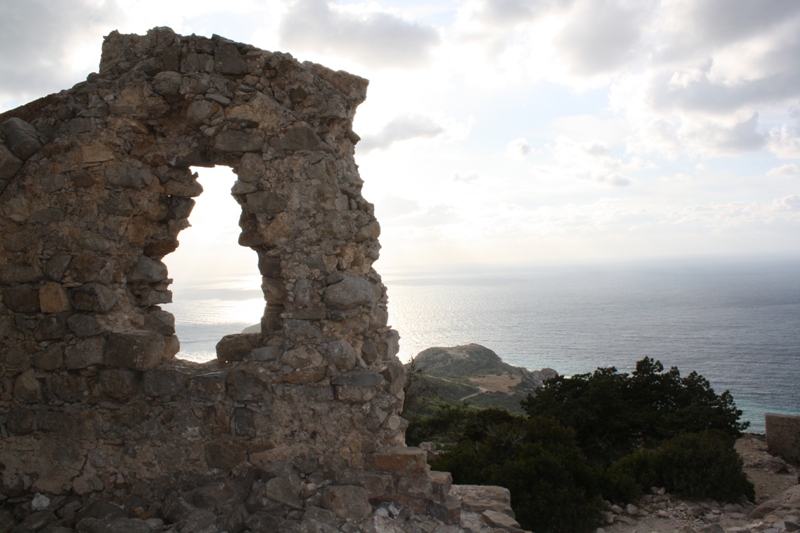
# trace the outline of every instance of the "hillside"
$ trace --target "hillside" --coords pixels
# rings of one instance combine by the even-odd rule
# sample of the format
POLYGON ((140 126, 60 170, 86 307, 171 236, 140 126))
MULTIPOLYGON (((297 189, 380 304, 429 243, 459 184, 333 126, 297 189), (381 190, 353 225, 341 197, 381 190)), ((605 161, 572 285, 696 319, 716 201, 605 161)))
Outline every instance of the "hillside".
MULTIPOLYGON (((456 404, 467 400, 470 405, 478 407, 494 407, 506 409, 513 412, 521 413, 520 401, 540 387, 545 380, 558 375, 555 370, 547 368, 535 371, 530 371, 522 367, 515 367, 506 363, 492 350, 477 344, 470 344, 454 347, 433 347, 420 352, 406 367, 411 380, 410 386, 412 398, 415 393, 424 397, 433 396, 433 402, 456 404)), ((425 409, 428 405, 417 405, 418 409, 425 409)))

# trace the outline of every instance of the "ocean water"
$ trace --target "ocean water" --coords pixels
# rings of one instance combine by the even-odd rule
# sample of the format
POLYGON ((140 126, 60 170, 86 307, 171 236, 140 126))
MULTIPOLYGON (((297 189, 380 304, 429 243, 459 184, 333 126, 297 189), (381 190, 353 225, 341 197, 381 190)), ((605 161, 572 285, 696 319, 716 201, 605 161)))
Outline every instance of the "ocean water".
MULTIPOLYGON (((683 376, 694 370, 707 378, 717 393, 729 389, 753 431, 763 432, 765 411, 800 415, 800 259, 733 259, 727 258, 533 266, 525 269, 439 272, 384 276, 389 293, 390 324, 401 333, 400 359, 406 361, 427 347, 477 343, 492 349, 508 363, 533 370, 548 367, 567 375, 592 371, 599 366, 614 366, 625 373, 634 370, 635 362, 647 356, 660 360, 665 367, 677 366, 683 376)), ((214 346, 222 336, 258 322, 263 309, 258 277, 180 283, 173 286, 175 303, 165 308, 176 315, 177 331, 183 347, 179 357, 200 361, 215 357, 214 346)))

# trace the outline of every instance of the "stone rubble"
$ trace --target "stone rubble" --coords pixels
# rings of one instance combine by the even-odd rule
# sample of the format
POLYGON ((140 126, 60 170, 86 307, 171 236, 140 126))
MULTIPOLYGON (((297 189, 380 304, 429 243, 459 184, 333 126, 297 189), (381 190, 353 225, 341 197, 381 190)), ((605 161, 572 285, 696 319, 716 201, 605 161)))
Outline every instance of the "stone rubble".
POLYGON ((95 532, 394 531, 519 531, 505 506, 462 509, 460 493, 451 493, 449 474, 430 472, 423 450, 405 447, 402 417, 404 370, 397 357, 399 335, 387 325, 387 293, 372 265, 378 257, 380 228, 370 203, 363 198, 354 153, 353 116, 366 95, 367 80, 219 37, 178 36, 168 28, 155 28, 143 36, 112 33, 105 38, 99 71, 74 87, 0 115, 0 507, 0 531, 95 532), (175 250, 201 188, 194 167, 230 166, 238 177, 231 192, 242 208, 239 243, 256 251, 266 305, 259 332, 228 335, 217 344, 217 360, 203 365, 173 359, 179 348, 172 315, 159 307, 173 300, 164 256, 175 250))

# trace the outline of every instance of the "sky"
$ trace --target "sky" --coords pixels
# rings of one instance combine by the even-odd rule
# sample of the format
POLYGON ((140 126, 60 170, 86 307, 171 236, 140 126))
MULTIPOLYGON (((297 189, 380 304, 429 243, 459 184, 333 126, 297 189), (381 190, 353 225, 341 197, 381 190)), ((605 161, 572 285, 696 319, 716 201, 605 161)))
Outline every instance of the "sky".
MULTIPOLYGON (((238 0, 234 2, 199 0, 0 0, 0 111, 77 84, 98 67, 102 37, 113 30, 142 34, 154 26, 170 26, 179 34, 217 35, 357 74, 370 80, 367 100, 359 107, 353 127, 362 139, 355 150, 366 196, 382 226, 380 272, 398 273, 463 265, 521 265, 541 262, 716 255, 800 255, 800 2, 793 0, 238 0)), ((206 254, 208 261, 256 263, 249 249, 220 253, 216 243, 236 243, 238 206, 223 192, 233 184, 231 171, 198 169, 205 192, 189 220, 194 227, 182 233, 180 253, 206 254)))

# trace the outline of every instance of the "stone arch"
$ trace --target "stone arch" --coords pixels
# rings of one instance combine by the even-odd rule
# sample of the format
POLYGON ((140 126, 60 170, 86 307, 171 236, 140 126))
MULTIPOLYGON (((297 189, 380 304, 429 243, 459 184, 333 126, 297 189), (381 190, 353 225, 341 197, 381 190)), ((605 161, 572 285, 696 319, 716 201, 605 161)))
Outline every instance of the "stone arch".
MULTIPOLYGON (((393 488, 401 476, 425 476, 424 451, 389 451, 403 443, 403 369, 396 357, 398 334, 387 326, 387 293, 372 265, 379 253, 379 227, 370 204, 363 198, 354 156, 353 115, 366 94, 367 80, 217 37, 179 36, 167 28, 156 28, 145 36, 110 34, 104 42, 100 71, 76 86, 0 116, 0 226, 3 248, 0 252, 0 345, 3 376, 0 416, 4 417, 2 492, 156 493, 194 484, 200 478, 285 463, 301 473, 368 487, 372 499, 405 497, 393 488), (240 244, 256 250, 266 304, 261 333, 228 335, 218 343, 218 360, 201 366, 172 359, 178 348, 172 315, 158 307, 171 299, 167 269, 161 260, 175 249, 200 188, 190 166, 228 165, 238 177, 232 193, 242 208, 240 244)), ((425 510, 428 495, 408 492, 406 499, 425 510)))

